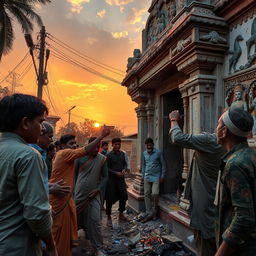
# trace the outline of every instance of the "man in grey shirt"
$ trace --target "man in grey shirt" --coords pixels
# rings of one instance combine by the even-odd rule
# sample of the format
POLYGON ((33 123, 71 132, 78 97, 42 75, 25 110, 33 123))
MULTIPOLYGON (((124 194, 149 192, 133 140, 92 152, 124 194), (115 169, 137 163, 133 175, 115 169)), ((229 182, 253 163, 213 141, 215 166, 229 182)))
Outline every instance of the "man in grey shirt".
POLYGON ((170 113, 169 117, 171 124, 171 128, 169 134, 169 138, 170 142, 181 147, 195 150, 191 164, 188 178, 186 183, 185 194, 185 198, 190 201, 190 207, 188 212, 191 219, 190 225, 195 229, 196 241, 196 245, 198 250, 199 256, 213 256, 216 252, 216 245, 214 235, 215 208, 214 203, 214 199, 219 168, 221 162, 221 158, 225 153, 223 148, 217 142, 216 134, 204 133, 193 135, 184 134, 179 126, 178 122, 180 119, 180 113, 176 110, 170 113))
POLYGON ((49 256, 57 256, 57 253, 51 230, 52 226, 52 221, 48 196, 43 183, 44 166, 39 152, 28 145, 28 143, 36 143, 41 133, 41 125, 48 110, 42 101, 33 96, 21 94, 15 94, 13 95, 4 97, 0 102, 0 224, 0 255, 17 256, 41 256, 42 254, 40 239, 45 242, 49 256))

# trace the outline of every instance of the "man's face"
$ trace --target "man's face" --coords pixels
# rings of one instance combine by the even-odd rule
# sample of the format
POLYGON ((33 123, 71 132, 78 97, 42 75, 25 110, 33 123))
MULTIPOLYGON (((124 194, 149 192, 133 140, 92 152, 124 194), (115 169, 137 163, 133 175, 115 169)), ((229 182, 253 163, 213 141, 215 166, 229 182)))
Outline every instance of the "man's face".
POLYGON ((121 146, 121 143, 119 142, 115 142, 117 143, 112 144, 114 152, 115 151, 116 151, 120 150, 121 146))
POLYGON ((40 136, 42 132, 42 122, 45 120, 43 115, 41 116, 39 116, 31 120, 27 119, 23 121, 23 129, 24 129, 26 134, 24 135, 24 139, 25 139, 27 143, 34 144, 36 144, 37 143, 40 136))
POLYGON ((89 156, 96 157, 99 151, 100 145, 97 145, 97 146, 94 150, 89 153, 91 155, 89 156))
POLYGON ((219 118, 216 129, 217 143, 219 144, 223 144, 225 142, 227 133, 227 129, 223 122, 223 116, 224 114, 219 118))
POLYGON ((106 151, 108 150, 108 145, 106 144, 105 143, 102 147, 103 150, 106 151))
POLYGON ((75 139, 73 139, 69 140, 66 144, 62 144, 62 148, 65 149, 69 148, 70 149, 76 149, 77 148, 77 144, 75 139))
POLYGON ((48 132, 50 133, 46 133, 41 135, 40 136, 38 140, 38 144, 37 142, 38 146, 39 146, 43 149, 46 150, 50 144, 51 143, 53 142, 53 134, 52 132, 48 132))
POLYGON ((147 152, 149 152, 149 153, 153 151, 154 145, 153 143, 147 143, 146 146, 147 152))

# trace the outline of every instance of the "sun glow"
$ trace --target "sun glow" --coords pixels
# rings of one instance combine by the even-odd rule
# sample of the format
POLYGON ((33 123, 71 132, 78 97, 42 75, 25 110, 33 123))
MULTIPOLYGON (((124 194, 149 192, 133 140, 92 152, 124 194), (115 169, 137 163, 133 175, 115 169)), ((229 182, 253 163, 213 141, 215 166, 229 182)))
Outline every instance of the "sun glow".
POLYGON ((100 124, 96 122, 95 124, 94 122, 94 127, 97 128, 101 127, 100 126, 100 124))

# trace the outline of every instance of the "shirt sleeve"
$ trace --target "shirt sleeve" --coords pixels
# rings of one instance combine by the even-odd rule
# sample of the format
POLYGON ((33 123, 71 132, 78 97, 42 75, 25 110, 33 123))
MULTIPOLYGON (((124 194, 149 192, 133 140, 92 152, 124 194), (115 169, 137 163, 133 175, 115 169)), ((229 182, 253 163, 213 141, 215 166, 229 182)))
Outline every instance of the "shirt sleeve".
POLYGON ((84 147, 80 147, 82 148, 74 149, 64 149, 62 153, 63 159, 66 162, 72 162, 77 159, 86 155, 87 155, 87 153, 84 147))
POLYGON ((166 171, 166 164, 164 159, 163 154, 162 152, 159 152, 160 158, 161 168, 162 166, 161 174, 161 178, 164 178, 166 171))
POLYGON ((145 159, 144 152, 142 155, 142 159, 141 174, 141 175, 144 180, 145 174, 146 163, 145 159))
POLYGON ((238 166, 231 166, 228 174, 226 178, 227 185, 229 189, 232 202, 233 214, 231 223, 223 235, 223 239, 228 245, 232 247, 236 247, 242 244, 246 241, 247 237, 255 226, 255 218, 253 198, 253 192, 251 188, 250 183, 249 176, 245 173, 248 171, 244 167, 238 166))
POLYGON ((171 143, 185 148, 197 150, 204 152, 209 144, 209 146, 211 146, 213 142, 213 140, 208 140, 207 138, 207 134, 199 134, 195 135, 191 134, 192 135, 186 134, 184 134, 181 129, 178 125, 176 125, 172 127, 169 132, 169 142, 171 143))
POLYGON ((40 155, 34 152, 29 152, 29 156, 23 157, 17 165, 17 185, 21 203, 23 206, 23 215, 27 222, 31 230, 41 238, 45 237, 51 234, 52 221, 50 213, 50 207, 47 193, 44 187, 43 180, 43 164, 42 159, 40 155))

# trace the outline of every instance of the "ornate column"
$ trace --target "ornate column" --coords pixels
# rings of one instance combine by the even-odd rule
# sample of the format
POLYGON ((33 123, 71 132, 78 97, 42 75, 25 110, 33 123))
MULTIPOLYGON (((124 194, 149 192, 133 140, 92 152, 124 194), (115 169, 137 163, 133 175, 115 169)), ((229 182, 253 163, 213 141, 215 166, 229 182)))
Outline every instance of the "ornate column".
POLYGON ((148 132, 147 137, 154 139, 154 109, 155 107, 153 103, 154 102, 153 95, 154 95, 152 91, 149 91, 148 94, 148 102, 145 108, 146 109, 147 121, 148 132))

